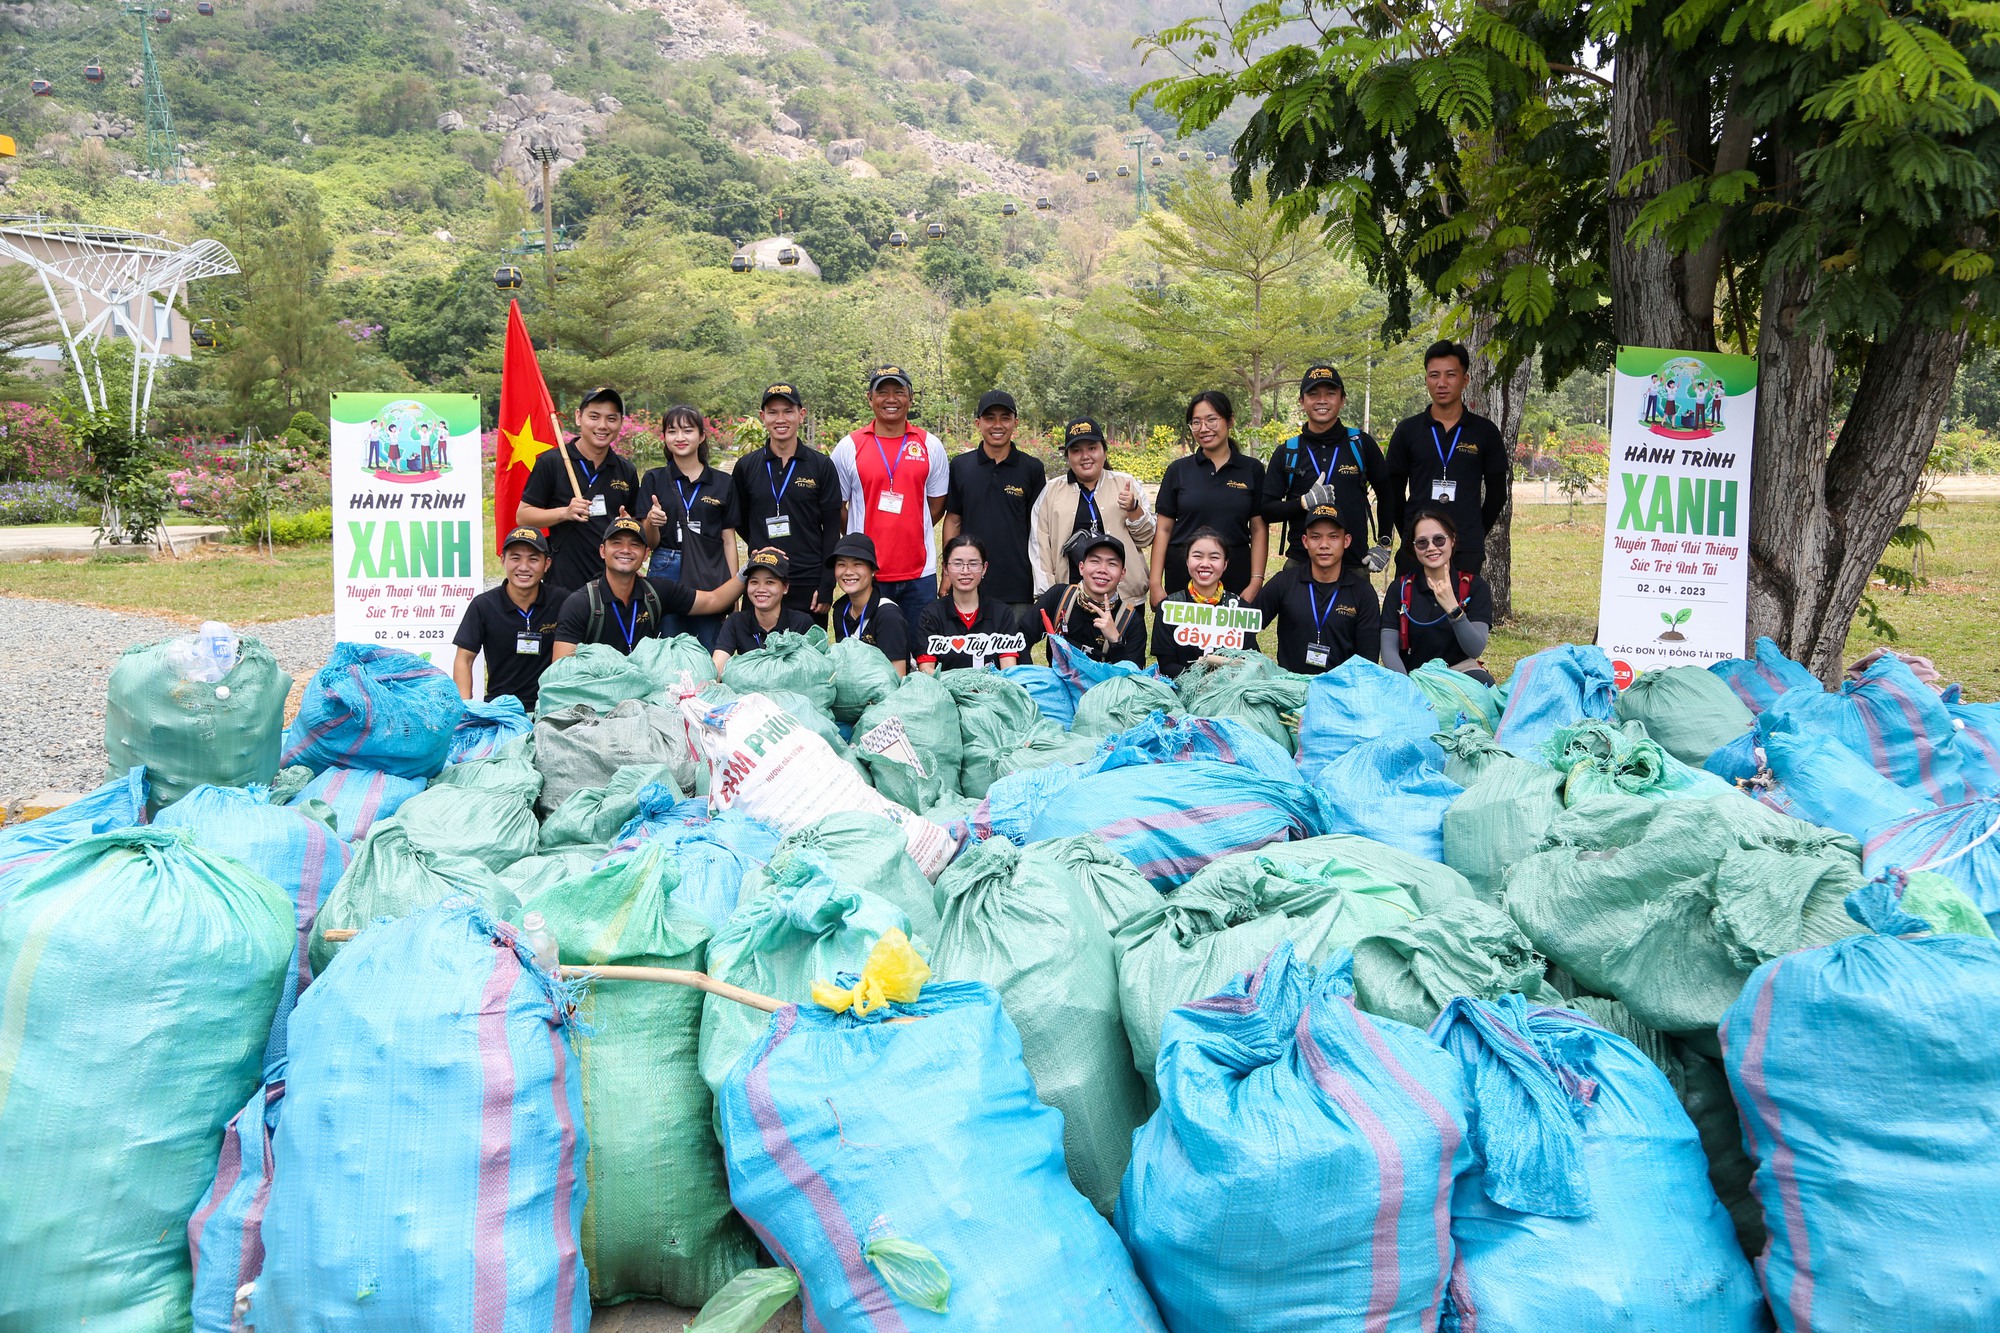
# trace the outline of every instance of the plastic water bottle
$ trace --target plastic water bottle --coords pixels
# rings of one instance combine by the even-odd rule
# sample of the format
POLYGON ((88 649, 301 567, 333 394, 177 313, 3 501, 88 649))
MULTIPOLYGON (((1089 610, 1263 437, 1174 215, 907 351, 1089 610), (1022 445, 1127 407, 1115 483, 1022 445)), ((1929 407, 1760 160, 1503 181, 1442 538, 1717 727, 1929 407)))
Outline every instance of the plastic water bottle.
POLYGON ((542 914, 538 912, 529 912, 522 919, 522 940, 532 951, 537 965, 551 974, 555 973, 559 965, 559 954, 558 943, 554 934, 548 927, 542 914))
POLYGON ((240 641, 225 622, 205 621, 195 635, 174 640, 168 650, 169 660, 185 680, 215 685, 224 680, 240 659, 240 641))

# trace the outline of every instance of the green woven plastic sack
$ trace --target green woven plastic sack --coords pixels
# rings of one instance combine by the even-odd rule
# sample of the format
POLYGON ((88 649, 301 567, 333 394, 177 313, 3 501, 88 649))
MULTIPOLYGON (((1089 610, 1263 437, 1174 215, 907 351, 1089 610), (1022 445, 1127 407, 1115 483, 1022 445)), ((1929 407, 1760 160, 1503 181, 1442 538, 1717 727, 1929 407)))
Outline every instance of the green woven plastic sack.
POLYGON ((0 913, 0 1182, 0 1329, 162 1333, 189 1328, 191 1291, 187 1222, 213 1178, 224 1126, 259 1085, 263 1058, 295 939, 294 910, 283 891, 238 862, 202 850, 181 830, 139 827, 76 842, 42 862, 0 913))
POLYGON ((936 678, 950 692, 957 707, 962 745, 960 791, 967 796, 982 798, 1000 774, 999 765, 1003 757, 1026 742, 1042 715, 1024 686, 995 672, 968 668, 943 671, 936 678))
POLYGON ((1152 909, 1128 919, 1117 932, 1121 1011, 1137 1070, 1152 1089, 1162 1024, 1173 1007, 1219 992, 1235 975, 1255 968, 1280 941, 1292 940, 1299 956, 1317 965, 1338 948, 1351 947, 1357 940, 1418 916, 1421 908, 1406 890, 1338 860, 1290 866, 1255 852, 1230 855, 1210 864, 1152 909))
POLYGON ((1478 729, 1468 725, 1449 735, 1434 736, 1448 751, 1446 775, 1466 787, 1447 809, 1441 824, 1444 862, 1466 878, 1484 902, 1497 905, 1504 899, 1506 871, 1537 849, 1551 824, 1563 811, 1563 775, 1543 765, 1516 758, 1480 733, 1477 741, 1465 734, 1478 729))
POLYGON ((525 902, 560 882, 589 873, 600 857, 588 851, 565 850, 526 857, 500 872, 496 877, 513 902, 525 902))
POLYGON ((1448 731, 1464 724, 1475 725, 1490 734, 1497 730, 1501 710, 1495 705, 1492 688, 1436 660, 1425 663, 1410 674, 1410 679, 1424 693, 1438 717, 1441 728, 1448 731))
POLYGON ((1073 734, 1044 719, 1036 724, 1022 745, 1002 756, 997 766, 999 776, 1060 764, 1080 763, 1096 757, 1102 738, 1084 734, 1073 734))
POLYGON ((1421 913, 1433 912, 1452 902, 1475 897, 1474 889, 1464 877, 1449 867, 1363 836, 1348 834, 1336 834, 1267 846, 1254 854, 1283 866, 1316 866, 1328 861, 1336 861, 1349 871, 1367 876, 1372 882, 1404 890, 1421 913))
POLYGON ((725 666, 721 682, 741 694, 787 691, 808 697, 819 711, 830 717, 835 695, 833 660, 829 654, 825 632, 816 626, 805 635, 783 631, 771 634, 763 648, 732 656, 725 666))
POLYGON ((1560 1004, 1563 998, 1546 982, 1546 964, 1512 920, 1500 909, 1474 899, 1461 899, 1356 942, 1353 947, 1355 1002, 1367 1011, 1427 1030, 1451 999, 1466 995, 1489 1000, 1517 991, 1538 1004, 1560 1004))
POLYGON ((393 817, 375 824, 356 850, 355 858, 318 913, 308 945, 314 976, 324 972, 341 946, 324 938, 329 929, 359 930, 378 917, 398 918, 423 910, 456 893, 476 898, 496 916, 506 916, 518 900, 483 863, 471 857, 434 852, 414 843, 400 821, 393 817))
MULTIPOLYGON (((678 985, 601 979, 590 982, 579 1001, 578 1067, 590 1149, 586 1163, 588 1192, 579 1239, 595 1303, 603 1304, 647 1296, 690 1308, 701 1305, 736 1273, 757 1263, 756 1244, 731 1208, 723 1157, 712 1129, 713 1101, 698 1072, 698 1045, 702 992, 678 985)), ((709 928, 703 917, 670 897, 680 877, 664 850, 654 846, 610 866, 545 889, 521 909, 539 912, 558 942, 562 963, 574 966, 638 966, 704 971, 709 928)))
POLYGON ((1074 878, 1096 910, 1107 932, 1115 934, 1126 921, 1159 905, 1163 896, 1124 858, 1109 849, 1096 835, 1087 833, 1031 844, 1037 858, 1053 858, 1061 863, 1074 878))
MULTIPOLYGON (((831 981, 841 972, 859 973, 876 941, 891 928, 909 932, 909 919, 898 907, 866 890, 841 886, 813 857, 775 854, 769 869, 779 872, 769 891, 745 900, 708 944, 708 975, 788 1003, 807 1003, 815 980, 831 981)), ((718 996, 703 996, 699 1057, 701 1076, 712 1093, 768 1026, 766 1014, 718 996)))
POLYGON ((171 640, 127 649, 113 669, 106 697, 104 737, 111 777, 121 777, 135 764, 146 767, 149 790, 148 811, 152 814, 200 785, 240 786, 271 783, 279 771, 284 707, 292 682, 260 639, 241 637, 238 662, 219 684, 186 680, 170 659, 171 640))
POLYGON ((773 851, 764 868, 745 876, 743 900, 762 895, 799 874, 793 863, 807 863, 828 876, 840 889, 865 890, 891 904, 908 917, 912 937, 927 941, 934 937, 939 918, 934 889, 907 851, 907 842, 899 830, 884 817, 866 812, 843 812, 829 815, 786 836, 773 851))
POLYGON ((634 765, 619 769, 603 787, 584 789, 573 794, 541 824, 539 851, 606 849, 623 827, 639 812, 638 793, 652 782, 675 788, 672 765, 634 765))
MULTIPOLYGON (((962 749, 958 711, 951 695, 935 676, 915 671, 900 680, 883 698, 861 710, 852 724, 856 758, 878 792, 910 809, 920 811, 959 791, 962 749), (924 769, 921 774, 897 758, 895 748, 877 753, 863 740, 892 717, 898 719, 905 739, 924 769)), ((835 647, 837 651, 858 640, 848 640, 835 647)))
POLYGON ((682 689, 690 685, 697 691, 718 679, 711 652, 692 635, 682 634, 667 638, 655 637, 641 640, 634 648, 627 661, 648 677, 656 703, 672 703, 682 689))
POLYGON ((1067 861, 1043 844, 1024 850, 995 837, 964 853, 941 875, 936 888, 942 914, 929 961, 936 974, 957 981, 982 981, 994 987, 1020 1035, 1023 1054, 1041 1101, 1062 1113, 1064 1154, 1072 1182, 1106 1217, 1112 1213, 1129 1157, 1132 1133, 1148 1114, 1145 1086, 1137 1077, 1121 1019, 1116 951, 1091 893, 1078 880, 1067 861))
MULTIPOLYGON (((403 802, 395 816, 411 843, 433 854, 468 856, 497 872, 536 852, 541 834, 532 807, 533 793, 519 776, 508 792, 457 785, 434 785, 403 802)), ((527 774, 539 785, 539 777, 528 767, 527 774)))
POLYGON ((1643 722, 1648 735, 1681 762, 1700 769, 1711 754, 1755 727, 1755 717, 1722 678, 1702 667, 1682 666, 1644 672, 1616 697, 1616 715, 1620 721, 1643 722))
POLYGON ((266 800, 269 805, 289 805, 316 776, 308 766, 295 765, 280 770, 267 789, 266 800))
POLYGON ((1507 871, 1505 906, 1538 950, 1591 991, 1623 1001, 1637 1021, 1671 1035, 1693 1035, 1712 1047, 1714 1028, 1759 963, 1862 932, 1843 910, 1845 897, 1864 882, 1857 843, 1847 836, 1796 821, 1733 793, 1715 798, 1657 801, 1631 797, 1594 797, 1573 806, 1552 822, 1540 850, 1507 871))
POLYGON ((692 776, 695 769, 706 770, 706 763, 697 763, 689 752, 685 727, 676 711, 630 699, 602 716, 586 704, 538 718, 533 738, 535 766, 545 781, 535 809, 544 820, 577 791, 605 786, 619 769, 630 766, 674 764, 678 790, 693 790, 692 776))
POLYGON ((532 736, 511 742, 490 758, 447 765, 431 783, 427 791, 443 787, 485 792, 498 800, 523 802, 532 806, 543 789, 543 778, 533 763, 532 736))
POLYGON ((600 644, 580 644, 572 655, 550 664, 540 677, 536 709, 538 719, 578 705, 586 705, 602 715, 626 700, 644 699, 658 691, 653 679, 634 660, 611 646, 600 644))
POLYGON ((1179 696, 1172 683, 1140 673, 1126 673, 1113 676, 1085 690, 1078 702, 1070 730, 1074 735, 1099 738, 1119 733, 1143 722, 1156 710, 1174 716, 1184 715, 1179 696))
POLYGON ((1587 719, 1555 731, 1542 745, 1543 756, 1554 770, 1564 775, 1563 798, 1567 806, 1598 795, 1626 795, 1657 799, 1715 796, 1735 789, 1719 776, 1683 764, 1645 734, 1644 723, 1632 722, 1619 725, 1587 719))
POLYGON ((1219 650, 1194 662, 1176 681, 1183 709, 1191 716, 1234 719, 1244 722, 1295 754, 1297 746, 1297 720, 1303 708, 1311 677, 1283 671, 1271 658, 1253 650, 1219 650))
POLYGON ((834 697, 831 711, 835 719, 843 724, 854 725, 865 709, 893 694, 904 678, 898 674, 888 658, 875 646, 854 637, 832 645, 828 652, 833 666, 834 697))

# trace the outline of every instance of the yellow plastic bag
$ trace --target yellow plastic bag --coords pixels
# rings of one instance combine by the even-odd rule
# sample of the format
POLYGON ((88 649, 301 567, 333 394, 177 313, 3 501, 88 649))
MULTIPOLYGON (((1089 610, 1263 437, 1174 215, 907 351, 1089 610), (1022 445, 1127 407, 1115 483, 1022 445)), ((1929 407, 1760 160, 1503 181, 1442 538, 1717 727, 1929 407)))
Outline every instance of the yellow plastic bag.
POLYGON ((814 981, 811 992, 813 1002, 836 1013, 845 1012, 851 1007, 856 1015, 864 1016, 890 1003, 909 1003, 915 1001, 931 975, 929 967, 901 929, 890 929, 873 946, 854 987, 845 989, 826 981, 814 981))

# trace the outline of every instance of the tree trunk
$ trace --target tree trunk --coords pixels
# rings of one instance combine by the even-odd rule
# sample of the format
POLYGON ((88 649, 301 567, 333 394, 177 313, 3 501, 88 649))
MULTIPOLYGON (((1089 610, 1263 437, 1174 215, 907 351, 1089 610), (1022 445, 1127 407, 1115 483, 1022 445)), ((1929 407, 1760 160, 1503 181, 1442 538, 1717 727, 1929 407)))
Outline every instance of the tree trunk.
MULTIPOLYGON (((1510 483, 1512 476, 1511 461, 1518 442, 1527 396, 1532 383, 1533 363, 1525 358, 1510 375, 1498 376, 1487 352, 1494 321, 1487 317, 1475 321, 1466 343, 1472 358, 1466 397, 1469 408, 1493 420, 1508 451, 1510 483)), ((1513 620, 1511 597, 1511 523, 1513 514, 1510 484, 1508 498, 1498 518, 1486 535, 1484 575, 1492 592, 1495 624, 1513 620)))
POLYGON ((1712 160, 1705 138, 1709 121, 1706 96, 1675 86, 1676 55, 1663 39, 1634 33, 1618 40, 1609 126, 1611 254, 1614 323, 1618 344, 1695 351, 1714 351, 1712 289, 1705 302, 1692 299, 1687 282, 1691 260, 1657 238, 1641 247, 1622 241, 1643 206, 1654 197, 1701 174, 1695 158, 1712 160), (1615 186, 1638 163, 1663 155, 1662 165, 1629 194, 1620 194, 1615 186), (1663 121, 1675 129, 1657 145, 1652 137, 1663 121), (1695 318, 1689 311, 1705 307, 1712 313, 1708 319, 1695 318), (1688 135, 1704 135, 1701 144, 1689 143, 1688 135))

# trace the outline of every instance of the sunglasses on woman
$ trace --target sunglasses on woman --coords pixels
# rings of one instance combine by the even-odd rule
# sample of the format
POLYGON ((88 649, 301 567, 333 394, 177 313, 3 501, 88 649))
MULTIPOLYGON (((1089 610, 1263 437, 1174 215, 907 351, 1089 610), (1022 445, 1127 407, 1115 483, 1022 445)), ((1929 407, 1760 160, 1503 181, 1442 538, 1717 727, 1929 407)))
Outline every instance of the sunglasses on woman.
POLYGON ((1415 549, 1422 550, 1435 548, 1442 549, 1448 546, 1451 539, 1443 534, 1431 536, 1421 536, 1414 538, 1412 544, 1415 549))

